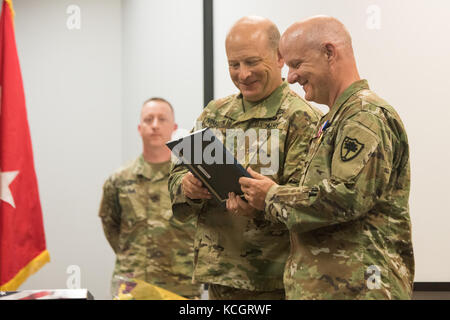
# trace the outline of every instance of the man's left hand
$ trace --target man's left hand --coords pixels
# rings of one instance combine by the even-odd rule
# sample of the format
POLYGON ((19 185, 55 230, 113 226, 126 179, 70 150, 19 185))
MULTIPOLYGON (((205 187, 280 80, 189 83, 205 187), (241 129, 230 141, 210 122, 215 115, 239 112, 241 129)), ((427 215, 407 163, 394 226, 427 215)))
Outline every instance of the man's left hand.
POLYGON ((250 168, 248 168, 248 171, 253 178, 247 178, 243 177, 239 179, 239 183, 241 184, 241 188, 244 193, 245 198, 251 206, 259 210, 264 210, 265 206, 265 199, 268 192, 271 187, 276 184, 273 180, 254 171, 250 168))

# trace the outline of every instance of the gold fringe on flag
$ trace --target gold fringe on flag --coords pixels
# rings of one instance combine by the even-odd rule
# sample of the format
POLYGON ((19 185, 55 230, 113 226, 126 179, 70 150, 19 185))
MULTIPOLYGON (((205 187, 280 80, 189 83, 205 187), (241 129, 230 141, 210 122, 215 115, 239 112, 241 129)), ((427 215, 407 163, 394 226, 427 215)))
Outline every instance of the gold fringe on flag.
POLYGON ((41 252, 37 257, 32 260, 23 268, 16 274, 17 275, 5 284, 0 287, 0 291, 13 291, 17 290, 24 281, 30 276, 36 272, 45 264, 50 261, 50 257, 49 253, 46 249, 45 251, 41 252))

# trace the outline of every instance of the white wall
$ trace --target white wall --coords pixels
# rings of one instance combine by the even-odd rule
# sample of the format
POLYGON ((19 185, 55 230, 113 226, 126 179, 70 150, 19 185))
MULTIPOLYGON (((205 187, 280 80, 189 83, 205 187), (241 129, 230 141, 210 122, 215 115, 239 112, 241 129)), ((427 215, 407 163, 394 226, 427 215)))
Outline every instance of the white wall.
POLYGON ((81 273, 81 287, 90 289, 95 298, 107 298, 114 261, 113 253, 105 239, 98 214, 102 185, 106 177, 121 164, 122 159, 121 58, 121 2, 117 0, 78 0, 74 1, 56 0, 15 0, 16 22, 16 38, 24 83, 27 106, 46 234, 47 246, 52 260, 27 281, 20 289, 66 288, 68 266, 73 265, 79 266, 81 273), (69 16, 66 12, 68 5, 78 5, 81 10, 81 30, 68 30, 66 23, 69 16))
POLYGON ((141 152, 141 143, 138 137, 137 126, 139 119, 140 108, 145 100, 153 96, 159 96, 167 99, 174 106, 176 121, 181 129, 190 130, 193 126, 203 107, 203 11, 202 0, 191 0, 187 1, 173 0, 158 1, 138 0, 124 0, 123 5, 123 120, 124 125, 123 138, 123 160, 131 159, 141 152))
MULTIPOLYGON (((443 0, 339 0, 302 1, 290 0, 230 0, 226 1, 214 1, 215 96, 220 97, 237 91, 229 78, 224 43, 226 34, 233 23, 241 17, 247 15, 261 15, 274 21, 282 32, 292 23, 312 15, 323 14, 334 16, 342 21, 352 34, 354 47, 361 76, 368 79, 372 89, 394 106, 404 121, 410 141, 412 173, 410 204, 416 265, 416 281, 450 281, 450 221, 447 183, 450 179, 449 165, 450 161, 449 144, 450 134, 446 124, 450 116, 450 106, 447 100, 450 51, 448 13, 450 9, 450 2, 443 0), (380 29, 370 29, 376 22, 372 4, 379 12, 380 29)), ((303 96, 303 91, 297 84, 291 87, 303 96)), ((328 107, 322 106, 322 110, 327 111, 328 107)))

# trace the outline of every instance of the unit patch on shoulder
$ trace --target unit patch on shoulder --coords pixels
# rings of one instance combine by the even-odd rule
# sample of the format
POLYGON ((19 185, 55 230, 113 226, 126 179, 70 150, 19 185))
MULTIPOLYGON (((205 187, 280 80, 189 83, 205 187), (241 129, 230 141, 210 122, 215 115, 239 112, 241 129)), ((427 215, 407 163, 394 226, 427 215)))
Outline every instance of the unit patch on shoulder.
POLYGON ((340 151, 341 159, 344 163, 353 159, 363 150, 364 146, 365 145, 361 143, 355 138, 351 138, 347 136, 346 136, 341 145, 341 153, 340 151))

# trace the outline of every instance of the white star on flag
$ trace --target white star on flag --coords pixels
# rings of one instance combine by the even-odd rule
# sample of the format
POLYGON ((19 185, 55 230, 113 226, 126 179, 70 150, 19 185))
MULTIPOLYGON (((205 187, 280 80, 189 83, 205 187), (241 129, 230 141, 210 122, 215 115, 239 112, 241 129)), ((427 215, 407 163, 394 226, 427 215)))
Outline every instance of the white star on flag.
POLYGON ((14 208, 15 208, 14 198, 13 197, 9 186, 16 177, 18 175, 19 171, 15 171, 3 172, 0 171, 0 177, 1 181, 0 190, 0 200, 2 200, 8 203, 14 208))

